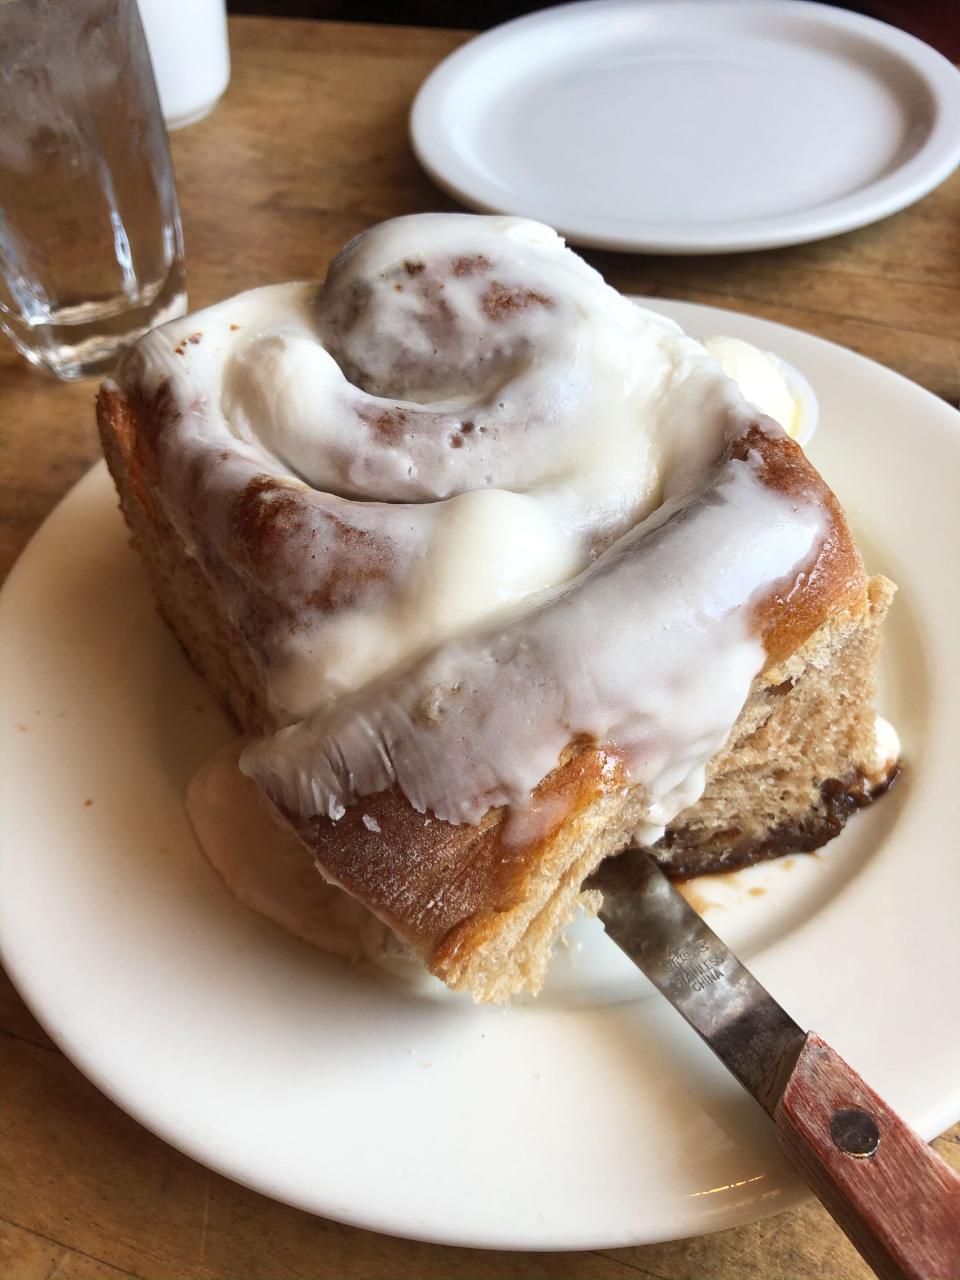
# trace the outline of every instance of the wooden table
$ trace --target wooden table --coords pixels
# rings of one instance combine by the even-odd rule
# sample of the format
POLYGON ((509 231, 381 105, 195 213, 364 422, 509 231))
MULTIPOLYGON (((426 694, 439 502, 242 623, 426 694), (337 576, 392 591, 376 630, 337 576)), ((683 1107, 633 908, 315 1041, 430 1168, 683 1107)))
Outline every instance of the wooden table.
MULTIPOLYGON (((0 1204, 4 1278, 14 1280, 100 1280, 129 1274, 151 1280, 505 1280, 510 1277, 679 1280, 852 1280, 868 1271, 820 1207, 813 1203, 756 1225, 690 1241, 582 1254, 498 1254, 404 1242, 328 1222, 265 1199, 202 1168, 149 1134, 98 1093, 53 1046, 5 980, 0 997, 0 1046, 4 1055, 0 1204)), ((333 252, 358 230, 395 213, 454 207, 420 172, 407 146, 406 117, 413 94, 426 73, 466 36, 444 31, 242 18, 232 22, 233 79, 227 95, 210 119, 172 137, 185 228, 191 303, 196 307, 260 283, 321 275, 333 252)), ((919 205, 874 227, 817 244, 755 255, 691 259, 588 255, 612 282, 623 290, 689 299, 746 311, 812 331, 873 357, 956 403, 960 395, 960 177, 959 173, 919 205)), ((4 517, 0 552, 5 573, 45 515, 99 455, 93 420, 93 383, 57 384, 3 350, 4 517)), ((960 1168, 959 1126, 934 1144, 960 1168)))

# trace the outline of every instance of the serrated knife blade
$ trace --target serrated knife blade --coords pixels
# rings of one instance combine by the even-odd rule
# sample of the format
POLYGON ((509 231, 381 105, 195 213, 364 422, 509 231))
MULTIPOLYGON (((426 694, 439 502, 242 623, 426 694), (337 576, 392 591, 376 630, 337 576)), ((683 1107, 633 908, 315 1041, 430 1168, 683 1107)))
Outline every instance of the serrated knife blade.
POLYGON ((648 854, 633 850, 606 860, 588 884, 604 894, 600 916, 607 933, 660 990, 771 1117, 795 1063, 807 1035, 693 909, 648 854))

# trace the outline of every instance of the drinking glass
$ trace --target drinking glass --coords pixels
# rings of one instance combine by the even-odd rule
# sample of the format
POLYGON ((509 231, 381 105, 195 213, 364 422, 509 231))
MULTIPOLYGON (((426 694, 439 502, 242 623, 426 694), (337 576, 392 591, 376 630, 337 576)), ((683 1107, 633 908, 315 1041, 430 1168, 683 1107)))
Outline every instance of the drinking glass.
POLYGON ((0 0, 0 161, 4 170, 0 203, 0 325, 27 359, 68 380, 103 371, 113 363, 120 349, 154 325, 184 313, 186 301, 181 225, 167 140, 149 56, 135 0, 0 0))

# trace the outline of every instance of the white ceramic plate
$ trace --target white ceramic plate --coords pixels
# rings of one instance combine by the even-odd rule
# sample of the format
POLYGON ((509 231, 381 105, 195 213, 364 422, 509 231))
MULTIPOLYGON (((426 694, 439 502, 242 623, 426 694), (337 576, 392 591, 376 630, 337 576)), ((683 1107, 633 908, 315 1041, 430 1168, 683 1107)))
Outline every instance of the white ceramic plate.
POLYGON ((945 179, 960 162, 960 73, 931 47, 890 26, 860 15, 801 0, 587 0, 516 19, 469 42, 441 63, 423 85, 413 106, 410 135, 419 160, 438 184, 472 208, 530 216, 548 222, 578 244, 655 253, 709 253, 750 250, 810 241, 867 224, 913 203, 945 179))
MULTIPOLYGON (((394 1234, 479 1246, 556 1249, 622 1245, 715 1230, 784 1208, 802 1193, 778 1154, 767 1119, 594 927, 575 933, 542 1000, 503 1011, 407 990, 375 972, 321 955, 234 902, 194 846, 180 803, 187 776, 230 732, 155 612, 142 568, 121 523, 108 477, 98 467, 58 507, 21 559, 3 593, 2 926, 4 958, 18 987, 50 1033, 99 1087, 167 1141, 241 1182, 317 1213, 394 1234)), ((960 687, 953 666, 960 618, 958 475, 960 468, 960 414, 895 374, 824 341, 733 313, 655 300, 695 334, 728 333, 780 353, 813 383, 822 414, 811 452, 847 505, 871 564, 899 580, 901 592, 890 621, 882 707, 901 729, 908 766, 894 792, 858 817, 823 857, 798 857, 702 888, 714 925, 753 959, 756 972, 800 1022, 818 1029, 928 1138, 960 1116, 960 948, 957 944, 960 687)))

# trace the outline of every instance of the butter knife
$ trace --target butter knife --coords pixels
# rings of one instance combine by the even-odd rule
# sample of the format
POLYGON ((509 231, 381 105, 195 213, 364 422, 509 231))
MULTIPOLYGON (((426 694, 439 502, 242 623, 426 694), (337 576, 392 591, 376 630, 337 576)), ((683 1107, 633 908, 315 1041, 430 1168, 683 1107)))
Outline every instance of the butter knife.
POLYGON ((785 1154, 881 1280, 960 1280, 960 1178, 859 1076, 821 1037, 800 1027, 695 912, 647 853, 633 849, 605 861, 587 884, 604 895, 600 917, 608 934, 658 988, 772 1119, 785 1154))

